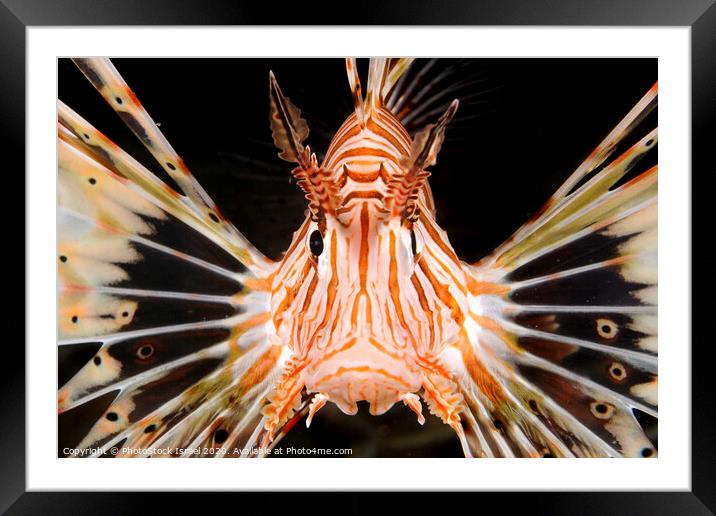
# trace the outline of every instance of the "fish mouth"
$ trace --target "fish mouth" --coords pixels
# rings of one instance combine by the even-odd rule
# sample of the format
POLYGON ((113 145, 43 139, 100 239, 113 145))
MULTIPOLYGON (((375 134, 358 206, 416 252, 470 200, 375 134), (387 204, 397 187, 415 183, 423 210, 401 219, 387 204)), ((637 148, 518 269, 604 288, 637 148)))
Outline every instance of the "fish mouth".
POLYGON ((351 415, 357 413, 357 401, 368 401, 370 405, 370 414, 380 415, 388 410, 406 394, 419 391, 422 383, 419 371, 413 367, 408 357, 395 351, 394 347, 380 342, 371 337, 357 337, 346 341, 332 350, 315 359, 306 372, 305 385, 309 392, 322 394, 327 400, 333 402, 345 413, 351 415))

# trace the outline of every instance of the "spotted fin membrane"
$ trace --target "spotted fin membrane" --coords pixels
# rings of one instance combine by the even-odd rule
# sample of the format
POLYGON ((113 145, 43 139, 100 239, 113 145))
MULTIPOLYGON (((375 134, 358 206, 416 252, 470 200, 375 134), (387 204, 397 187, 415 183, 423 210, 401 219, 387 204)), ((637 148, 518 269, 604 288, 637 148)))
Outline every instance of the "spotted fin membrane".
POLYGON ((76 64, 180 188, 178 193, 61 102, 58 107, 58 192, 59 346, 100 343, 97 353, 58 390, 58 410, 61 414, 108 395, 112 400, 76 448, 93 450, 92 456, 100 456, 115 445, 138 450, 164 449, 172 456, 188 455, 187 449, 209 449, 201 455, 215 455, 221 448, 239 456, 262 438, 261 402, 283 366, 283 348, 268 342, 264 325, 268 319, 268 294, 256 277, 265 277, 271 264, 226 220, 177 155, 108 59, 75 59, 76 64))
POLYGON ((645 421, 655 426, 658 414, 657 325, 657 166, 650 167, 628 180, 623 179, 645 155, 657 146, 657 129, 650 130, 634 143, 624 144, 633 129, 641 126, 657 103, 657 85, 650 90, 531 220, 495 251, 477 263, 465 266, 472 280, 470 301, 471 317, 465 338, 474 343, 475 358, 459 346, 466 363, 461 389, 470 409, 463 421, 469 453, 477 456, 612 457, 655 457, 658 449, 645 433, 645 421), (484 389, 485 383, 494 383, 494 390, 484 389))

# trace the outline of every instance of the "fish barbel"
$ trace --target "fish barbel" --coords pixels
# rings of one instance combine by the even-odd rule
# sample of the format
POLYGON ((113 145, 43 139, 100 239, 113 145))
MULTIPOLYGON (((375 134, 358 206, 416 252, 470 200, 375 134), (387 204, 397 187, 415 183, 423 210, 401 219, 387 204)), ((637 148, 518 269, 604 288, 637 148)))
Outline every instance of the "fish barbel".
POLYGON ((269 73, 269 108, 272 139, 306 200, 306 216, 280 260, 268 259, 221 213, 108 59, 84 58, 73 61, 158 162, 175 185, 165 182, 58 100, 59 346, 101 342, 99 350, 57 393, 60 414, 114 392, 113 399, 77 447, 96 457, 122 442, 121 456, 152 456, 160 449, 177 450, 172 456, 263 456, 302 418, 308 426, 329 402, 351 416, 364 401, 373 415, 382 415, 397 403, 406 405, 423 425, 426 409, 454 430, 466 457, 654 457, 658 455, 635 413, 657 418, 657 165, 623 182, 634 165, 657 145, 656 127, 634 142, 626 139, 657 105, 655 83, 535 215, 498 248, 474 264, 461 261, 438 223, 428 179, 460 101, 445 101, 406 79, 414 59, 371 58, 364 92, 354 58, 345 61, 353 108, 320 159, 309 146, 309 125, 269 73), (430 122, 414 129, 411 124, 435 113, 430 122))

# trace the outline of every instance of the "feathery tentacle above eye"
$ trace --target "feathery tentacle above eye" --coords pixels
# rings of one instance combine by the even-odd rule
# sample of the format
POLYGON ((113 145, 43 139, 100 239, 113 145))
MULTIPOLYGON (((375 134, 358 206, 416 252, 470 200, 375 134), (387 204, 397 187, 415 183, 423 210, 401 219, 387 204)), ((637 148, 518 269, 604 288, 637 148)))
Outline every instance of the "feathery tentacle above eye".
POLYGON ((306 122, 301 116, 300 110, 291 102, 289 98, 284 96, 277 82, 273 72, 269 72, 270 80, 270 123, 274 143, 281 151, 279 155, 284 160, 298 164, 305 169, 310 168, 310 163, 306 158, 306 154, 303 142, 308 137, 309 129, 306 122))
POLYGON ((400 164, 406 174, 391 179, 389 186, 386 202, 393 216, 401 215, 405 218, 415 218, 415 202, 423 189, 429 174, 425 169, 435 164, 444 136, 447 125, 453 117, 459 105, 458 100, 454 100, 435 124, 430 124, 417 134, 413 141, 410 153, 403 158, 400 164))
POLYGON ((282 151, 278 154, 282 159, 300 165, 291 172, 298 184, 303 191, 308 202, 308 208, 314 221, 320 221, 325 219, 326 214, 333 214, 340 201, 337 194, 338 188, 329 171, 318 166, 316 155, 312 153, 309 147, 303 145, 304 140, 308 137, 309 129, 306 122, 300 115, 300 111, 281 91, 274 74, 270 71, 270 121, 274 144, 282 151))

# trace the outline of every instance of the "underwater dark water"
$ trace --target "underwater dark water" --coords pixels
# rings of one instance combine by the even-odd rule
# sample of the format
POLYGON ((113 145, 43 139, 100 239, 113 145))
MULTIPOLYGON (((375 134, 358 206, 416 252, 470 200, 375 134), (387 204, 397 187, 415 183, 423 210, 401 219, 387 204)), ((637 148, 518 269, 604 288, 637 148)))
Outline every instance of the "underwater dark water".
MULTIPOLYGON (((464 92, 464 100, 453 124, 449 129, 430 182, 437 207, 437 217, 463 261, 476 261, 502 242, 537 210, 657 79, 657 59, 614 59, 476 59, 459 68, 454 81, 477 81, 464 92)), ((353 108, 342 59, 115 59, 114 64, 177 151, 226 216, 262 251, 277 259, 304 218, 305 202, 299 189, 289 181, 290 164, 279 159, 271 141, 268 118, 268 72, 272 69, 284 93, 300 108, 312 131, 307 142, 321 157, 333 134, 353 108)), ((358 416, 346 416, 330 403, 316 416, 309 431, 301 423, 280 443, 282 447, 353 448, 353 456, 462 456, 460 446, 451 429, 430 415, 422 429, 406 406, 396 404, 385 416, 371 417, 362 403, 358 416)), ((74 65, 67 59, 58 60, 58 97, 158 175, 164 176, 147 152, 74 65)), ((101 399, 59 416, 59 448, 75 445, 93 422, 89 415, 102 412, 110 399, 101 399)), ((59 350, 59 385, 63 383, 94 354, 94 345, 59 350)), ((655 152, 639 168, 639 172, 656 160, 655 152)), ((641 137, 637 131, 628 141, 641 137)))

